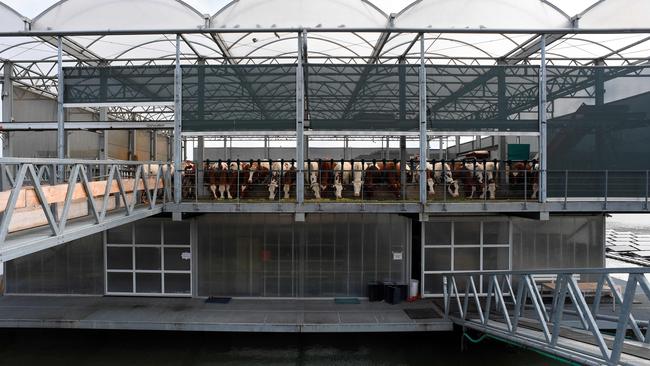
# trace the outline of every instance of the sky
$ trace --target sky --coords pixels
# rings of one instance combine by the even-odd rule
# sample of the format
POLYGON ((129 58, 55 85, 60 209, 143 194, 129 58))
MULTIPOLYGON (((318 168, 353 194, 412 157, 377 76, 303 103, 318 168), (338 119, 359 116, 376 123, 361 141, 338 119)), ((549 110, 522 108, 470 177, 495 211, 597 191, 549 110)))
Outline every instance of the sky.
MULTIPOLYGON (((58 0, 0 0, 28 18, 33 18, 53 4, 58 0)), ((551 0, 551 2, 571 16, 575 15, 588 7, 596 1, 594 0, 551 0)), ((229 0, 185 0, 185 2, 192 6, 202 13, 214 14, 222 7, 231 1, 229 0)), ((414 0, 371 0, 372 3, 387 13, 397 13, 414 0)), ((85 0, 88 1, 99 1, 97 0, 85 0)), ((323 2, 328 0, 319 0, 323 2)))

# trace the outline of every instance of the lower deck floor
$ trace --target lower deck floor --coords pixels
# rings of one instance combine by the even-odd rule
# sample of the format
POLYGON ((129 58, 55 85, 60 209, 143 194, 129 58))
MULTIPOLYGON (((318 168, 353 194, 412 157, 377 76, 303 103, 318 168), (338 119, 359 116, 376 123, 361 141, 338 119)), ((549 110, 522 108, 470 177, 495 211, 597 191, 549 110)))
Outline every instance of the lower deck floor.
POLYGON ((363 299, 357 304, 338 304, 332 299, 326 300, 292 299, 288 300, 252 299, 233 299, 227 303, 209 303, 200 298, 183 298, 83 296, 0 296, 0 328, 56 328, 79 329, 144 330, 231 332, 333 333, 338 332, 401 332, 452 331, 452 322, 442 319, 442 312, 430 299, 392 305, 383 302, 369 302, 363 299))

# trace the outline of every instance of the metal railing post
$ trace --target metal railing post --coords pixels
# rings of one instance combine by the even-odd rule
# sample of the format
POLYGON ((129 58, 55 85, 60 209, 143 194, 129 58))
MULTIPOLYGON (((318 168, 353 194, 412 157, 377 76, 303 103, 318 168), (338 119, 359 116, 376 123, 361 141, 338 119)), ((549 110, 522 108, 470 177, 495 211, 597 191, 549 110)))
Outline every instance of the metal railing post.
POLYGON ((645 194, 645 210, 648 210, 649 193, 650 181, 650 171, 648 170, 646 170, 646 175, 645 194))
POLYGON ((566 211, 567 200, 569 196, 569 170, 564 170, 564 208, 566 211))

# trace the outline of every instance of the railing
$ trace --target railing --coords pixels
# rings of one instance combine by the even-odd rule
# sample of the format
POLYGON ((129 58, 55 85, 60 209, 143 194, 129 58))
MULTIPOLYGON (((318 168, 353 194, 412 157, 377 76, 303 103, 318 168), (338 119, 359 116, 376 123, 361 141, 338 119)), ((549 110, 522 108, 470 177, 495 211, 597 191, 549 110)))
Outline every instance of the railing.
POLYGON ((14 234, 24 230, 42 227, 49 227, 52 237, 64 237, 70 220, 90 218, 95 225, 103 224, 116 215, 129 216, 137 212, 161 208, 163 203, 172 199, 172 168, 169 163, 157 162, 81 160, 67 159, 34 159, 6 158, 0 160, 0 172, 9 187, 0 193, 0 244, 4 244, 14 234))
POLYGON ((595 364, 617 364, 622 361, 621 356, 629 351, 624 347, 636 347, 650 359, 650 353, 646 347, 650 342, 647 318, 637 319, 632 303, 639 300, 639 294, 644 307, 650 302, 650 284, 645 275, 650 273, 650 268, 603 268, 599 269, 572 269, 528 271, 456 272, 443 274, 443 283, 445 315, 458 325, 555 353, 584 363, 595 364), (600 329, 601 322, 611 322, 615 328, 615 333, 610 335, 600 329), (487 282, 487 293, 479 293, 476 281, 480 279, 487 282), (611 297, 611 304, 604 306, 603 301, 605 297, 611 297), (619 279, 627 276, 627 281, 619 279), (574 331, 574 336, 566 334, 574 331))
MULTIPOLYGON (((256 202, 296 202, 296 177, 301 173, 304 177, 304 202, 420 202, 420 169, 424 175, 427 203, 509 201, 526 203, 539 201, 541 188, 540 173, 537 161, 508 161, 468 159, 460 160, 428 160, 425 169, 420 168, 419 160, 407 160, 402 168, 400 160, 306 160, 304 167, 298 167, 296 160, 207 160, 199 164, 187 162, 183 170, 182 187, 182 200, 186 202, 256 202)), ((604 201, 627 200, 633 199, 644 203, 647 210, 650 185, 650 171, 548 171, 547 192, 550 200, 573 200, 604 201)))

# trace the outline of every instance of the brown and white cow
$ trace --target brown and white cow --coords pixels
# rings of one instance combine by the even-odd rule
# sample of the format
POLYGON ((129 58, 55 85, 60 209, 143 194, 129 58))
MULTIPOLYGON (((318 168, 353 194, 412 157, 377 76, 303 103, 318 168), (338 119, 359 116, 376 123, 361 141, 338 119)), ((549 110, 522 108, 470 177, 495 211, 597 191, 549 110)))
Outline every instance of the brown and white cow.
POLYGON ((349 185, 352 181, 350 179, 352 175, 352 164, 349 162, 337 162, 333 168, 333 185, 335 192, 335 197, 338 199, 342 198, 342 192, 345 185, 349 185))
POLYGON ((310 188, 313 192, 316 199, 321 199, 321 189, 319 181, 319 166, 317 162, 304 162, 304 172, 305 180, 310 188))
MULTIPOLYGON (((447 190, 452 197, 459 197, 459 185, 453 178, 451 166, 447 163, 437 162, 433 164, 427 161, 425 171, 428 194, 433 196, 435 193, 435 185, 447 185, 447 190)), ((419 182, 419 174, 420 166, 418 163, 414 177, 415 182, 419 182)))
POLYGON ((483 181, 482 168, 480 171, 478 165, 474 163, 454 162, 451 166, 453 178, 462 189, 465 197, 468 198, 474 198, 474 196, 479 189, 482 189, 483 181))
POLYGON ((381 169, 379 163, 366 163, 364 178, 363 183, 363 188, 368 198, 372 198, 379 190, 381 186, 383 179, 381 169))

